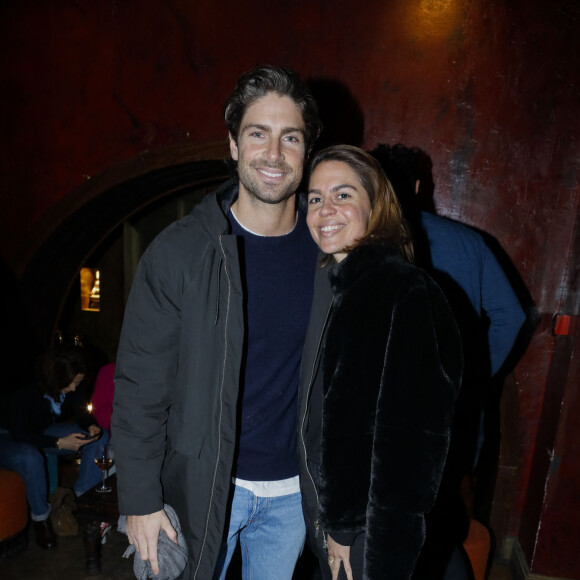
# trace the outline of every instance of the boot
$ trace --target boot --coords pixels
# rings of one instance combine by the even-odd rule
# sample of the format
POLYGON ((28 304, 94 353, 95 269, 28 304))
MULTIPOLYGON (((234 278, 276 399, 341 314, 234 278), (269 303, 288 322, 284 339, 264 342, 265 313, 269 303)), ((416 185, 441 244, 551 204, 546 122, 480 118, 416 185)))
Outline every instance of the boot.
POLYGON ((37 545, 44 549, 52 549, 57 547, 57 538, 51 524, 50 519, 46 519, 46 520, 34 522, 34 527, 37 545))

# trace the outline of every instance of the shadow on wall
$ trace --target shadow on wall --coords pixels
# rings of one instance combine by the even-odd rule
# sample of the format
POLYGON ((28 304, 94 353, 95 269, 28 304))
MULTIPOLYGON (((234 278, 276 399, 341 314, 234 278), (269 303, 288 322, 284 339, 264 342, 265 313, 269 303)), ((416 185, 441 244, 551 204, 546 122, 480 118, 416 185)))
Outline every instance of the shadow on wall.
MULTIPOLYGON (((371 153, 380 163, 392 184, 414 238, 416 264, 426 269, 443 291, 454 313, 462 338, 464 362, 464 373, 460 395, 457 401, 455 419, 446 469, 436 505, 428 522, 428 538, 444 537, 444 526, 451 526, 459 532, 468 515, 489 526, 492 511, 500 448, 500 402, 504 381, 524 353, 539 322, 539 314, 531 296, 512 262, 495 238, 486 233, 450 219, 434 216, 432 162, 428 154, 417 148, 410 148, 400 144, 392 146, 384 144, 376 147, 371 153)), ((517 425, 513 424, 504 436, 518 441, 517 425)), ((517 408, 511 410, 517 416, 517 408)))
POLYGON ((364 119, 361 107, 352 95, 347 86, 338 81, 324 78, 308 79, 308 85, 318 105, 320 118, 323 124, 322 134, 316 144, 316 150, 335 144, 347 144, 360 147, 363 143, 364 133, 364 119))

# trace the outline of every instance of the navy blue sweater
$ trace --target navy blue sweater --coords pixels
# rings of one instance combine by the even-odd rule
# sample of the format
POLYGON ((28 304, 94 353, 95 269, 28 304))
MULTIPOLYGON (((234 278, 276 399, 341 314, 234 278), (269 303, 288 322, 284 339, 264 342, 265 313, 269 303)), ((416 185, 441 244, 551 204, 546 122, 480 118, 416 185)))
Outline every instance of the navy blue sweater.
POLYGON ((298 222, 292 233, 282 236, 267 237, 255 235, 243 229, 231 214, 232 233, 239 236, 241 269, 246 291, 245 315, 246 335, 243 375, 239 443, 235 477, 252 481, 273 481, 289 478, 298 474, 296 447, 297 439, 297 393, 302 351, 309 319, 318 250, 310 235, 303 215, 300 211, 298 222))

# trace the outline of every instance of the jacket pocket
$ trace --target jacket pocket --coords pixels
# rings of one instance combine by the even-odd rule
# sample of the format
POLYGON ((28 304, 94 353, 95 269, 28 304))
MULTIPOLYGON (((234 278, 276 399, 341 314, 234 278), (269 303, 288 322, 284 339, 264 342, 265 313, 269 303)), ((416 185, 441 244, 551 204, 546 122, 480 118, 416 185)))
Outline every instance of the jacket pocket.
POLYGON ((172 450, 178 453, 190 457, 194 456, 198 458, 201 456, 207 437, 207 431, 193 428, 190 422, 184 421, 177 417, 173 417, 168 423, 167 432, 167 438, 168 444, 167 448, 168 456, 172 450))

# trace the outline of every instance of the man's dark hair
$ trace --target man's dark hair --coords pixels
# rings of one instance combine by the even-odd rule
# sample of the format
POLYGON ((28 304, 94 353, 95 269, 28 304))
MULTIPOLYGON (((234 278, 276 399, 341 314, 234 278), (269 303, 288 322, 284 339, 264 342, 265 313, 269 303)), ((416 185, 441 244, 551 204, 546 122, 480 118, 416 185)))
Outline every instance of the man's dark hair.
POLYGON ((242 118, 248 107, 261 98, 270 93, 289 97, 301 111, 305 127, 305 136, 306 154, 308 155, 321 131, 321 123, 318 116, 318 110, 316 102, 296 72, 288 68, 271 66, 267 65, 243 73, 239 78, 234 90, 225 103, 224 112, 226 128, 237 143, 242 118))

